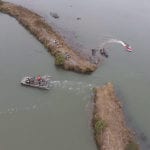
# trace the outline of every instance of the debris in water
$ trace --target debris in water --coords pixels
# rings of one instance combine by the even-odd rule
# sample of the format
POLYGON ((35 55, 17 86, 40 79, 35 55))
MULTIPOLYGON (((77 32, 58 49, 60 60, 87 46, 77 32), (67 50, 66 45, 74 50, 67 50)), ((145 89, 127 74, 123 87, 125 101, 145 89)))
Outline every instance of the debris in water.
MULTIPOLYGON (((124 47, 125 47, 128 52, 132 52, 133 49, 132 48, 130 45, 120 40, 114 39, 110 39, 106 41, 100 45, 99 50, 100 54, 105 57, 108 58, 109 55, 108 54, 105 48, 105 46, 106 46, 111 43, 118 43, 122 45, 124 47)), ((92 63, 94 60, 94 63, 98 64, 97 63, 97 61, 95 62, 96 59, 96 54, 98 50, 96 49, 91 49, 92 53, 92 63)))
POLYGON ((50 14, 53 18, 58 19, 59 17, 60 16, 56 13, 50 12, 50 14))
POLYGON ((75 18, 78 20, 81 20, 81 18, 79 17, 75 18))
POLYGON ((108 55, 105 49, 103 48, 101 49, 100 50, 100 54, 105 57, 108 58, 108 55))
POLYGON ((92 56, 95 56, 97 51, 96 49, 91 49, 92 51, 92 56))

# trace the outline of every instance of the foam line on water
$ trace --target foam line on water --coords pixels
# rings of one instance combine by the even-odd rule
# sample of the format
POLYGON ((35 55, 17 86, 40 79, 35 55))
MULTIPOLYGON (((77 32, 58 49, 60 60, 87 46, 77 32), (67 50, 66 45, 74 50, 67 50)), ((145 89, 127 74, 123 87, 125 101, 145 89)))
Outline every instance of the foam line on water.
POLYGON ((123 46, 125 46, 125 43, 123 41, 115 39, 109 39, 107 40, 100 45, 100 48, 104 48, 107 44, 114 43, 118 43, 122 45, 123 46))
POLYGON ((67 89, 71 91, 72 90, 80 93, 84 92, 84 91, 89 89, 90 90, 95 86, 89 83, 88 85, 88 83, 84 83, 79 81, 80 82, 72 81, 64 80, 66 81, 51 81, 52 87, 54 88, 58 88, 67 89))
MULTIPOLYGON (((73 91, 76 95, 84 94, 83 99, 81 100, 85 100, 85 101, 90 98, 91 94, 90 96, 91 93, 90 92, 87 96, 88 91, 91 91, 95 86, 94 84, 78 81, 79 82, 74 81, 70 81, 66 80, 62 81, 56 80, 55 81, 51 81, 52 87, 54 90, 58 88, 63 89, 65 89, 69 91, 73 91)), ((38 104, 32 104, 34 105, 30 105, 22 108, 15 107, 11 107, 9 108, 5 111, 0 111, 0 115, 10 115, 24 111, 37 110, 38 110, 40 106, 36 105, 38 104)))
POLYGON ((108 46, 107 45, 112 43, 116 43, 120 44, 124 47, 129 51, 130 50, 131 51, 132 50, 131 46, 130 46, 126 43, 120 40, 116 39, 109 39, 107 40, 100 45, 99 48, 101 49, 106 47, 104 46, 108 46))

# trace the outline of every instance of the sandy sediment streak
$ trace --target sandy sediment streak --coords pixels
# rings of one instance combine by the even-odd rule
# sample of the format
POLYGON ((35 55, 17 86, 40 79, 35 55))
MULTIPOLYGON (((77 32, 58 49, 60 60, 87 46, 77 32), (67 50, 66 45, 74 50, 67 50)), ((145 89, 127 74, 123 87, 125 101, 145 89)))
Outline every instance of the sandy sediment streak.
POLYGON ((94 88, 94 103, 93 122, 92 122, 94 129, 94 134, 97 145, 99 150, 139 150, 139 146, 133 141, 135 141, 134 134, 127 127, 125 122, 125 118, 123 113, 121 104, 120 103, 115 94, 114 88, 112 84, 108 83, 102 87, 100 87, 94 88))
POLYGON ((0 12, 8 14, 13 17, 29 31, 44 45, 55 58, 55 64, 67 70, 70 70, 78 72, 85 73, 93 72, 97 67, 96 65, 87 60, 82 58, 76 53, 67 45, 59 34, 55 32, 49 24, 39 15, 21 6, 16 5, 8 2, 0 2, 0 12))

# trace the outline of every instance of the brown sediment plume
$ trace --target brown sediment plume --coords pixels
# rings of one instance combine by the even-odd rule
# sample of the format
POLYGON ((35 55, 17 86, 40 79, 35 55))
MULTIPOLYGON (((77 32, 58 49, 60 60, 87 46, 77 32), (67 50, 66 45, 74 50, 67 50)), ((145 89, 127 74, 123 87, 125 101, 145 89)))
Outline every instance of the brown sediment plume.
POLYGON ((0 1, 0 12, 8 14, 13 17, 29 31, 44 45, 55 58, 55 64, 67 70, 70 70, 83 73, 89 73, 95 71, 97 67, 97 65, 92 63, 89 61, 83 58, 73 51, 64 41, 61 36, 56 33, 48 23, 46 23, 44 19, 39 15, 21 6, 20 6, 7 2, 0 1))
POLYGON ((125 121, 125 118, 123 113, 121 104, 117 98, 115 94, 115 91, 112 83, 108 83, 102 87, 97 87, 93 89, 94 93, 94 103, 93 120, 92 122, 94 130, 94 134, 97 146, 99 150, 139 150, 139 146, 135 142, 135 137, 131 130, 127 128, 125 121))

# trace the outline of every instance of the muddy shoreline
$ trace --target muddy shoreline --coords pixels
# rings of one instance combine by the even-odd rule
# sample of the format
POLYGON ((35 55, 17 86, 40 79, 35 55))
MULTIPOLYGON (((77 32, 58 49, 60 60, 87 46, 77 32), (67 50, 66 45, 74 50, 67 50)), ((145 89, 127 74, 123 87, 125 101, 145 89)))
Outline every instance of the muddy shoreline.
POLYGON ((107 83, 107 84, 101 87, 97 87, 93 89, 94 95, 94 106, 92 124, 94 131, 94 136, 97 146, 99 150, 138 150, 140 149, 138 144, 136 144, 135 136, 131 130, 126 126, 125 118, 122 110, 122 106, 120 102, 117 98, 115 92, 115 90, 113 84, 109 83, 107 83))
POLYGON ((55 58, 55 64, 66 70, 70 70, 81 73, 90 73, 96 70, 97 69, 97 65, 84 58, 83 58, 69 47, 69 45, 67 45, 61 36, 53 30, 51 26, 39 15, 21 6, 13 4, 14 3, 5 2, 1 1, 0 4, 0 12, 7 14, 13 17, 22 25, 42 43, 55 58))

